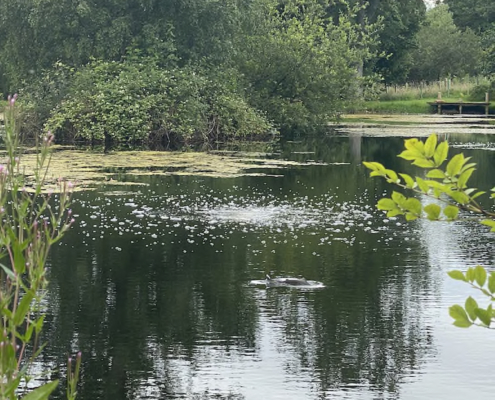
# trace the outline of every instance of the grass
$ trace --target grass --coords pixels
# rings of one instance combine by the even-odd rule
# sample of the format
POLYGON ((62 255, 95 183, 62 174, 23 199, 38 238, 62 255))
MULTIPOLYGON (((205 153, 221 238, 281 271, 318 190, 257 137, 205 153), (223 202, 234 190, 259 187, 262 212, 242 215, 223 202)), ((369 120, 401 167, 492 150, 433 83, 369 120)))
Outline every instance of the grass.
POLYGON ((427 101, 434 101, 434 99, 425 99, 421 100, 404 100, 382 101, 370 101, 364 102, 360 111, 364 111, 373 113, 388 114, 423 114, 432 112, 431 107, 427 103, 427 101))
POLYGON ((449 98, 454 98, 458 101, 461 97, 465 100, 476 100, 470 98, 476 86, 490 84, 487 78, 476 77, 478 78, 466 78, 444 79, 436 82, 428 83, 408 84, 400 86, 390 86, 381 88, 381 92, 378 98, 383 101, 400 100, 407 100, 436 99, 440 91, 444 99, 449 98))
POLYGON ((401 86, 375 87, 374 90, 381 91, 376 100, 364 102, 353 106, 348 112, 358 113, 363 112, 389 114, 426 114, 433 113, 434 109, 428 103, 436 100, 440 91, 443 101, 457 101, 462 100, 466 101, 475 100, 472 96, 476 92, 475 88, 480 85, 488 85, 489 81, 485 78, 467 78, 461 79, 457 78, 455 79, 446 79, 432 83, 408 84, 401 86))
MULTIPOLYGON (((436 100, 436 97, 429 98, 408 100, 383 100, 367 101, 358 105, 352 110, 348 110, 349 112, 356 113, 364 112, 382 114, 430 114, 434 112, 434 110, 428 103, 436 100)), ((444 98, 445 101, 458 101, 460 98, 444 98)))

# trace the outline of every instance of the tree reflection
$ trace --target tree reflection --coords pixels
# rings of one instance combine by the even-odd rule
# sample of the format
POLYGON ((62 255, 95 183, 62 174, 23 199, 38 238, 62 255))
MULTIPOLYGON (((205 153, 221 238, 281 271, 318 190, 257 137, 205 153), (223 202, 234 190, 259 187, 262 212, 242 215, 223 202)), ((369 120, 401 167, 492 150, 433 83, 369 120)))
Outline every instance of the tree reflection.
MULTIPOLYGON (((284 177, 242 177, 235 179, 211 179, 187 177, 145 177, 148 188, 114 200, 102 193, 80 193, 74 208, 80 222, 52 254, 46 361, 64 365, 67 353, 79 349, 83 351, 83 374, 79 399, 195 398, 241 398, 251 376, 262 377, 266 362, 277 363, 277 380, 298 381, 321 398, 335 396, 342 392, 370 392, 370 398, 398 398, 404 378, 415 375, 427 356, 435 352, 427 311, 437 300, 439 278, 429 264, 428 243, 420 239, 425 227, 417 224, 408 225, 407 231, 374 215, 368 218, 356 211, 372 207, 386 188, 381 182, 369 180, 366 171, 355 164, 295 168, 277 173, 284 177), (213 223, 215 216, 199 218, 198 209, 210 209, 236 201, 247 210, 261 210, 263 205, 290 207, 311 207, 317 222, 303 221, 299 225, 254 225, 247 222, 213 223), (326 290, 308 292, 279 289, 262 290, 245 286, 250 279, 261 279, 266 274, 303 276, 325 282, 326 290), (135 217, 130 206, 122 207, 123 202, 140 202, 150 210, 142 219, 135 217), (229 387, 227 376, 236 373, 240 387, 229 387), (181 200, 188 204, 179 216, 173 213, 181 200)), ((347 162, 351 159, 348 138, 328 138, 319 144, 309 141, 298 148, 314 155, 298 153, 293 157, 313 157, 317 160, 347 162)), ((362 139, 360 152, 363 159, 375 159, 395 169, 405 170, 395 156, 403 140, 362 139)), ((483 162, 494 165, 488 152, 483 162)))

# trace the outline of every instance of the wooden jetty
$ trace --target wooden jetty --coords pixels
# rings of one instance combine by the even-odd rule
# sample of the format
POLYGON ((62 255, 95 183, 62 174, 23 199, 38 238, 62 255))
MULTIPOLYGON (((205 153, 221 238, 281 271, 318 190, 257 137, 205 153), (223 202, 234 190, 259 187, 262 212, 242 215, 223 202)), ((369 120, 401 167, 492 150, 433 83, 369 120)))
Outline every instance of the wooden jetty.
POLYGON ((485 102, 465 102, 461 100, 459 101, 446 101, 442 100, 441 96, 441 92, 438 92, 438 98, 433 102, 428 102, 428 104, 434 107, 437 107, 437 113, 442 115, 442 111, 448 110, 457 109, 459 114, 462 114, 465 109, 478 107, 479 108, 484 108, 485 112, 485 115, 489 115, 490 102, 488 93, 486 93, 485 98, 485 102))

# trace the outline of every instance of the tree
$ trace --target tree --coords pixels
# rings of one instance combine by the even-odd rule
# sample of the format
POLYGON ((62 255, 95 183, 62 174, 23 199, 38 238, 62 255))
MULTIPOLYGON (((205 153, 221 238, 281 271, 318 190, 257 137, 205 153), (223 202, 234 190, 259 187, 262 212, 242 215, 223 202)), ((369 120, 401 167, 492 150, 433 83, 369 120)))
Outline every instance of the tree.
POLYGON ((374 72, 379 74, 387 84, 403 83, 407 78, 412 62, 411 52, 417 47, 416 35, 425 19, 426 12, 425 3, 421 0, 400 0, 396 1, 390 0, 385 0, 381 2, 378 12, 382 19, 382 28, 378 37, 379 46, 378 51, 379 57, 370 62, 367 68, 374 72))
POLYGON ((285 132, 295 129, 300 133, 312 129, 325 127, 328 121, 339 111, 343 109, 345 102, 355 97, 356 77, 355 66, 370 55, 368 49, 370 40, 369 36, 359 31, 359 28, 343 15, 336 24, 326 14, 324 8, 316 2, 303 2, 289 0, 282 3, 264 1, 264 23, 259 23, 249 29, 236 47, 238 54, 235 59, 241 74, 245 77, 252 104, 259 107, 285 132))
POLYGON ((416 47, 415 37, 425 18, 426 6, 422 0, 374 0, 370 1, 360 0, 352 0, 345 2, 338 0, 330 0, 326 8, 327 13, 337 21, 340 15, 351 15, 356 23, 360 24, 363 30, 367 30, 369 26, 376 30, 376 55, 364 65, 366 73, 378 73, 386 83, 396 83, 404 81, 410 68, 410 51, 416 47))
POLYGON ((469 29, 462 31, 454 25, 451 13, 446 5, 440 5, 428 11, 426 23, 417 34, 418 46, 416 50, 412 52, 412 66, 409 77, 412 81, 432 81, 451 76, 456 76, 476 73, 476 68, 482 55, 479 38, 469 29))
MULTIPOLYGON (((224 87, 229 95, 228 106, 220 95, 213 100, 217 105, 203 104, 218 111, 218 115, 225 115, 221 110, 253 108, 248 113, 255 118, 258 110, 264 113, 267 119, 286 131, 296 128, 301 132, 308 129, 325 127, 328 120, 344 108, 345 102, 356 95, 355 68, 370 57, 370 37, 366 20, 357 23, 342 15, 337 22, 328 16, 319 0, 197 0, 102 0, 95 2, 75 2, 68 0, 27 0, 20 2, 0 1, 0 85, 5 88, 27 88, 42 124, 71 94, 80 72, 89 77, 88 69, 114 62, 127 66, 126 61, 152 60, 154 68, 161 71, 192 70, 203 76, 232 75, 224 87), (65 65, 71 74, 58 74, 60 65, 65 65)), ((118 97, 120 87, 107 87, 117 98, 112 98, 112 104, 126 105, 129 100, 127 90, 118 97)), ((129 120, 116 118, 121 131, 133 132, 137 129, 121 124, 129 120)), ((141 125, 139 137, 145 137, 150 120, 141 125)), ((94 96, 85 86, 78 94, 94 96)), ((99 130, 106 133, 112 127, 100 125, 99 130)), ((63 126, 75 127, 74 121, 64 121, 63 126)), ((71 105, 79 103, 73 97, 71 105)))
POLYGON ((488 76, 495 76, 495 23, 493 23, 490 28, 489 28, 483 32, 481 42, 483 50, 483 54, 481 62, 481 69, 484 74, 488 76))
POLYGON ((58 61, 74 67, 82 66, 92 59, 119 60, 126 55, 129 49, 139 49, 143 55, 155 57, 163 61, 169 61, 172 55, 186 63, 208 58, 209 62, 221 63, 231 55, 233 39, 239 32, 241 13, 248 10, 248 2, 205 0, 191 2, 186 0, 125 0, 119 1, 103 0, 92 2, 76 2, 68 0, 16 1, 0 0, 0 70, 4 70, 4 86, 17 90, 22 82, 31 78, 36 79, 42 71, 50 68, 58 61))
MULTIPOLYGON (((476 163, 470 163, 470 157, 465 157, 462 153, 448 158, 449 145, 446 141, 438 143, 436 135, 432 135, 424 142, 414 139, 405 140, 405 150, 398 156, 412 162, 412 164, 426 170, 426 178, 414 177, 385 168, 382 164, 375 162, 364 162, 365 166, 372 171, 370 175, 384 178, 390 183, 405 191, 412 191, 415 195, 433 198, 434 202, 425 206, 415 197, 406 197, 402 192, 394 191, 390 198, 382 198, 377 205, 378 209, 386 211, 388 217, 403 215, 409 222, 418 218, 426 218, 432 221, 446 220, 453 221, 458 219, 460 212, 478 215, 483 218, 480 222, 489 227, 495 233, 495 210, 490 211, 480 205, 477 199, 486 193, 469 187, 468 182, 476 167, 476 163)), ((482 293, 490 303, 486 308, 480 307, 472 297, 466 299, 464 306, 456 305, 450 307, 450 314, 454 320, 454 325, 461 327, 468 327, 474 325, 490 328, 495 321, 495 311, 493 307, 495 300, 495 270, 489 273, 481 266, 469 269, 464 273, 460 271, 450 271, 448 275, 454 279, 464 281, 482 293)), ((491 195, 491 199, 495 199, 495 186, 491 195)))
POLYGON ((452 13, 455 24, 462 29, 470 28, 477 33, 480 33, 492 28, 492 24, 495 23, 495 2, 487 0, 444 0, 444 2, 452 13))
POLYGON ((495 4, 493 1, 479 0, 445 0, 444 2, 452 13, 454 22, 461 30, 473 30, 481 39, 481 43, 483 51, 483 55, 481 61, 481 72, 487 75, 495 74, 495 61, 494 56, 495 50, 494 46, 495 40, 495 4))

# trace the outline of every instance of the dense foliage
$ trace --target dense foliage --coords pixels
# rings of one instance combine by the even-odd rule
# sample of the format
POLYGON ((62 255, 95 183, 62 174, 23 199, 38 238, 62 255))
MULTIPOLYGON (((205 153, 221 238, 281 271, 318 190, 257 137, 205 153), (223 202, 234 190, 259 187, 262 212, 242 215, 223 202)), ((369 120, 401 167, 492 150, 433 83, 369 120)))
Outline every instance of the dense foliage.
POLYGON ((495 23, 495 2, 484 0, 444 0, 444 2, 449 8, 453 14, 454 20, 457 26, 463 29, 466 28, 470 28, 476 32, 482 32, 493 28, 493 24, 495 23))
POLYGON ((487 75, 491 75, 495 74, 495 50, 494 46, 495 40, 495 2, 484 0, 445 0, 444 2, 449 8, 453 15, 454 22, 460 29, 465 30, 470 29, 480 36, 482 46, 484 53, 480 61, 481 71, 487 75))
POLYGON ((184 143, 199 138, 205 140, 256 137, 270 133, 273 126, 287 132, 296 128, 301 132, 315 128, 324 128, 329 120, 344 108, 345 102, 357 95, 356 68, 370 56, 370 36, 348 16, 335 23, 318 1, 276 0, 233 1, 200 0, 193 2, 181 0, 129 0, 117 2, 27 1, 20 3, 0 0, 0 86, 11 91, 24 88, 30 124, 40 125, 49 119, 48 125, 56 129, 57 135, 76 136, 83 138, 125 140, 172 138, 184 143))
POLYGON ((360 27, 352 23, 349 18, 342 16, 338 25, 334 25, 324 9, 317 4, 307 5, 302 12, 296 4, 286 3, 284 7, 273 11, 264 25, 250 29, 243 39, 240 52, 235 59, 240 71, 245 78, 251 103, 259 107, 285 132, 296 129, 300 133, 324 125, 338 112, 342 110, 346 101, 354 99, 357 92, 356 66, 370 56, 367 46, 371 39, 360 31, 360 27))
POLYGON ((448 77, 495 71, 493 55, 494 15, 493 6, 479 0, 466 1, 448 0, 427 12, 423 0, 196 0, 133 0, 111 1, 27 0, 20 2, 0 1, 0 88, 4 93, 24 90, 26 127, 38 129, 47 123, 56 130, 58 136, 127 141, 157 139, 181 143, 199 140, 207 141, 265 137, 276 129, 286 135, 324 129, 328 121, 365 93, 362 86, 379 81, 392 84, 414 81, 432 81, 448 77))
POLYGON ((208 76, 197 73, 190 67, 170 69, 159 68, 153 61, 140 59, 119 62, 105 61, 94 61, 74 73, 68 94, 53 111, 47 122, 47 128, 59 136, 64 135, 68 138, 80 138, 93 141, 110 140, 133 142, 145 140, 162 141, 173 144, 216 141, 243 138, 259 138, 270 132, 271 126, 265 117, 248 104, 244 98, 233 90, 237 85, 232 75, 227 71, 208 76))
POLYGON ((417 35, 418 46, 412 53, 413 63, 409 76, 412 81, 433 81, 453 76, 475 75, 482 53, 480 42, 480 38, 469 29, 462 31, 455 25, 451 13, 446 5, 439 5, 428 12, 426 22, 417 35))

